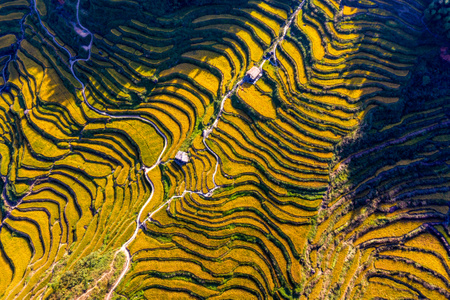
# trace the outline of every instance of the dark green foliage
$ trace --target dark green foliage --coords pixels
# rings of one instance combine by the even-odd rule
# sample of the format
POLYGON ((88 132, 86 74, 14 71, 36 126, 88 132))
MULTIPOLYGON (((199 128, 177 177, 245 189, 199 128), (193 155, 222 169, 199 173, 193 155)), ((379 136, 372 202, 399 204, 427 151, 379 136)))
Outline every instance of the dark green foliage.
POLYGON ((168 174, 168 167, 164 164, 160 164, 159 166, 161 173, 161 180, 163 184, 164 192, 164 198, 162 199, 166 200, 170 197, 168 195, 171 185, 171 183, 170 178, 168 174))
MULTIPOLYGON (((229 1, 217 0, 193 0, 195 1, 187 0, 175 0, 153 1, 147 1, 143 0, 145 1, 140 1, 143 8, 157 15, 161 15, 169 13, 172 13, 176 11, 187 7, 198 6, 210 5, 215 4, 225 4, 230 3, 229 1)), ((236 5, 242 4, 241 5, 246 3, 246 0, 239 0, 231 2, 236 5)))
POLYGON ((89 53, 81 47, 86 46, 90 43, 91 35, 83 36, 76 32, 82 28, 77 25, 76 12, 76 5, 77 1, 65 1, 64 5, 60 5, 58 1, 49 1, 46 3, 47 7, 48 15, 43 18, 50 25, 51 30, 55 32, 57 37, 76 51, 77 55, 86 59, 89 53))
POLYGON ((192 144, 195 138, 201 134, 204 128, 203 122, 203 118, 196 118, 196 122, 194 131, 192 132, 190 136, 185 139, 183 143, 179 149, 179 151, 188 151, 188 150, 192 144))
POLYGON ((425 19, 429 25, 430 30, 450 40, 450 0, 434 0, 425 11, 425 19))
MULTIPOLYGON (((448 173, 448 166, 444 162, 449 153, 448 142, 434 141, 433 136, 448 134, 449 129, 446 123, 450 116, 449 106, 442 106, 443 100, 450 95, 450 69, 448 63, 443 61, 436 50, 433 56, 427 55, 422 57, 408 84, 402 91, 402 98, 397 104, 381 105, 372 111, 366 118, 360 133, 356 138, 345 141, 336 147, 336 154, 340 156, 339 161, 351 156, 355 153, 367 151, 364 155, 351 159, 347 168, 331 177, 333 191, 343 193, 348 187, 361 185, 354 191, 354 202, 356 206, 365 205, 369 201, 376 198, 386 201, 401 201, 409 198, 409 194, 398 193, 394 196, 388 193, 389 189, 395 186, 404 188, 422 184, 432 186, 440 186, 446 180, 438 174, 448 173), (400 143, 387 144, 393 141, 399 141, 410 133, 418 133, 414 136, 400 143), (390 169, 389 166, 394 166, 401 161, 410 161, 410 163, 390 169), (433 125, 433 131, 420 131, 433 125), (426 156, 420 153, 436 152, 432 155, 426 156), (386 168, 384 172, 378 173, 382 168, 386 168), (385 127, 391 124, 396 126, 385 127), (358 194, 364 195, 358 198, 358 194)), ((447 188, 443 187, 434 190, 445 192, 447 188)), ((426 195, 427 190, 413 192, 426 195)))

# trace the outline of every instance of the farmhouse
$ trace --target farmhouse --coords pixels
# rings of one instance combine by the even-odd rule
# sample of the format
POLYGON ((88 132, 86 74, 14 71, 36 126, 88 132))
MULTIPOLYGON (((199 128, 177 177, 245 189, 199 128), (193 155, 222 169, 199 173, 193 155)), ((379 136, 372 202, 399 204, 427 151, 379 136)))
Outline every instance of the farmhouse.
POLYGON ((182 151, 178 151, 175 157, 175 162, 179 165, 181 166, 189 162, 189 157, 187 153, 182 151))
POLYGON ((262 74, 262 70, 256 66, 253 66, 246 74, 245 78, 243 79, 246 81, 254 84, 260 77, 261 79, 262 74))

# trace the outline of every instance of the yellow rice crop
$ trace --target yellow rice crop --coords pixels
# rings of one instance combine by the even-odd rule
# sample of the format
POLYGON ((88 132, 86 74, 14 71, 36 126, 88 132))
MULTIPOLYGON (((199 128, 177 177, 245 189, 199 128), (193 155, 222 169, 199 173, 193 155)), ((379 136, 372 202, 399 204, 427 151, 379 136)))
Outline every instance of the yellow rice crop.
POLYGON ((334 12, 331 11, 330 8, 322 3, 322 1, 318 0, 314 0, 313 2, 315 6, 316 6, 322 10, 328 17, 328 18, 333 19, 334 17, 334 12))
POLYGON ((312 46, 312 53, 316 60, 320 60, 324 57, 325 51, 322 45, 322 39, 318 30, 310 25, 303 22, 302 15, 302 13, 299 13, 297 17, 297 24, 298 28, 304 32, 308 37, 311 42, 312 46))
POLYGON ((264 10, 270 13, 277 15, 283 19, 287 19, 287 15, 288 16, 285 10, 271 6, 267 3, 262 1, 249 1, 249 3, 255 4, 257 5, 264 10))
POLYGON ((357 104, 349 103, 342 97, 331 95, 318 95, 307 93, 305 93, 304 96, 317 102, 335 106, 350 108, 355 109, 359 106, 357 104))
POLYGON ((200 99, 199 97, 189 90, 185 88, 181 88, 176 86, 171 85, 169 86, 162 86, 153 90, 156 92, 167 92, 174 93, 183 97, 184 99, 182 100, 178 100, 174 98, 171 96, 165 96, 165 98, 167 98, 171 97, 171 101, 174 100, 183 105, 185 111, 191 111, 190 106, 188 110, 186 103, 182 102, 185 98, 192 105, 196 108, 196 112, 199 116, 203 115, 205 110, 203 105, 202 100, 206 102, 209 100, 203 95, 201 93, 200 96, 204 99, 200 99))
MULTIPOLYGON (((60 222, 60 211, 56 203, 50 202, 31 202, 29 198, 31 197, 27 196, 23 198, 23 201, 20 206, 22 208, 43 208, 50 213, 50 218, 45 218, 51 225, 55 224, 56 222, 60 222)), ((43 221, 45 219, 43 218, 42 218, 43 221)))
POLYGON ((188 111, 188 113, 184 111, 180 109, 175 108, 172 106, 165 103, 154 103, 156 104, 152 105, 154 108, 158 108, 164 112, 168 116, 174 120, 176 120, 180 127, 181 131, 180 133, 182 138, 189 135, 192 131, 195 123, 195 119, 193 120, 189 118, 189 114, 187 114, 193 111, 188 111))
POLYGON ((198 28, 195 30, 204 30, 208 31, 212 29, 217 29, 232 33, 242 40, 248 47, 250 54, 250 59, 254 62, 259 61, 263 54, 263 50, 256 40, 253 38, 253 34, 242 28, 238 26, 234 25, 227 25, 220 24, 216 25, 211 25, 198 28))
POLYGON ((304 117, 300 115, 296 112, 294 111, 290 111, 292 115, 297 117, 297 120, 294 121, 298 126, 307 132, 308 132, 318 137, 325 137, 329 139, 336 140, 337 140, 341 137, 339 135, 334 133, 330 130, 326 129, 325 130, 321 130, 317 129, 307 122, 304 117))
POLYGON ((203 124, 206 125, 211 121, 212 121, 211 118, 214 112, 214 107, 213 105, 209 105, 206 110, 206 111, 203 116, 203 124))
POLYGON ((416 299, 419 295, 411 290, 404 289, 406 287, 386 278, 380 277, 373 277, 369 279, 369 283, 364 293, 364 299, 370 299, 379 298, 392 300, 399 299, 416 299))
MULTIPOLYGON (((304 60, 302 55, 295 45, 291 42, 285 40, 281 45, 282 47, 286 52, 292 58, 296 65, 297 73, 298 71, 297 77, 298 81, 302 84, 306 84, 307 80, 305 72, 304 64, 303 60, 304 60)), ((293 84, 294 82, 290 83, 293 84)))
POLYGON ((400 237, 417 228, 425 222, 422 220, 412 220, 414 221, 409 221, 395 222, 384 227, 380 228, 376 228, 366 233, 355 241, 355 245, 357 245, 367 241, 381 237, 400 237))
POLYGON ((29 125, 25 119, 22 119, 21 123, 24 136, 26 137, 31 147, 33 152, 40 154, 47 157, 56 157, 61 156, 68 153, 69 149, 60 149, 53 143, 39 134, 29 125))
MULTIPOLYGON (((33 257, 30 263, 34 263, 43 257, 45 253, 44 250, 44 246, 41 242, 39 236, 40 232, 38 227, 33 223, 27 220, 15 220, 7 219, 7 224, 14 228, 18 228, 20 232, 27 234, 30 237, 32 245, 33 245, 34 253, 33 257)), ((48 234, 44 236, 44 243, 45 240, 49 241, 49 237, 48 234)), ((14 214, 20 216, 20 212, 19 214, 14 214)), ((28 217, 32 219, 32 216, 28 217)))
MULTIPOLYGON (((198 18, 193 21, 194 24, 199 22, 211 20, 224 19, 230 19, 237 20, 241 21, 252 28, 255 32, 258 37, 262 39, 262 40, 267 46, 270 44, 271 40, 270 35, 266 32, 254 24, 249 19, 242 17, 234 15, 224 14, 220 14, 222 15, 211 15, 203 16, 198 18)), ((212 26, 217 28, 224 27, 241 27, 233 25, 228 25, 218 24, 216 25, 212 25, 212 26)), ((209 26, 204 26, 206 27, 197 28, 200 29, 204 29, 209 26)))
POLYGON ((384 251, 379 253, 382 255, 386 255, 402 257, 413 261, 425 267, 435 271, 439 273, 448 280, 450 280, 450 278, 446 270, 443 265, 443 263, 437 256, 427 253, 417 251, 390 250, 392 251, 384 251))
MULTIPOLYGON (((0 289, 5 292, 13 278, 13 271, 8 267, 4 267, 0 273, 0 289)), ((0 253, 0 264, 3 266, 8 266, 9 262, 7 257, 4 254, 2 250, 0 253)))
POLYGON ((347 16, 352 15, 359 13, 365 13, 368 11, 365 9, 356 8, 354 7, 344 6, 343 11, 342 9, 343 14, 347 16))
POLYGON ((243 85, 237 92, 238 97, 244 102, 251 107, 257 112, 263 116, 269 118, 276 118, 276 111, 272 101, 271 97, 263 94, 259 91, 258 91, 254 85, 247 84, 243 84, 243 85))
MULTIPOLYGON (((175 85, 182 85, 181 89, 184 89, 191 93, 191 89, 193 91, 200 96, 201 103, 195 102, 195 106, 199 107, 206 106, 209 104, 210 100, 208 97, 208 95, 203 92, 202 92, 196 87, 187 81, 179 78, 176 78, 166 82, 168 83, 166 84, 175 85)), ((181 87, 173 87, 177 93, 180 88, 181 87)), ((195 98, 189 96, 188 99, 194 100, 195 98)), ((181 92, 180 93, 184 95, 184 94, 185 93, 181 92)), ((169 87, 169 91, 173 91, 170 89, 169 87)))
POLYGON ((96 177, 104 177, 111 174, 111 169, 108 165, 100 164, 95 163, 91 161, 86 161, 81 154, 75 153, 65 157, 62 159, 57 161, 54 165, 69 165, 84 171, 91 176, 96 177))
MULTIPOLYGON (((304 134, 303 132, 298 129, 294 127, 289 123, 280 120, 276 120, 275 124, 280 127, 286 132, 291 133, 295 140, 300 142, 310 147, 317 148, 323 148, 330 147, 331 143, 315 139, 314 139, 308 135, 304 134)), ((325 155, 321 153, 317 153, 318 157, 319 156, 325 155)), ((297 123, 295 122, 297 121, 291 120, 294 124, 297 123)), ((283 114, 282 110, 279 114, 283 114)), ((284 115, 290 119, 288 115, 284 115)), ((326 155, 327 158, 330 155, 326 155)), ((295 149, 297 148, 292 148, 295 149)))
POLYGON ((286 72, 279 72, 279 74, 283 82, 283 85, 295 91, 297 91, 295 83, 296 81, 295 75, 295 71, 293 67, 287 59, 285 59, 283 55, 281 55, 277 54, 277 57, 278 61, 282 67, 285 71, 286 72))
MULTIPOLYGON (((269 151, 276 156, 277 156, 277 160, 286 160, 278 156, 278 151, 282 153, 288 158, 298 160, 310 165, 317 166, 325 166, 327 165, 301 155, 295 154, 281 148, 277 142, 266 138, 262 138, 262 141, 256 138, 254 133, 256 133, 255 129, 248 126, 241 120, 234 118, 226 118, 234 121, 232 122, 246 133, 246 137, 253 141, 257 144, 263 144, 261 145, 264 149, 270 147, 278 150, 276 151, 269 151)), ((276 137, 278 134, 265 124, 260 124, 262 130, 276 137)), ((278 136, 278 138, 290 147, 291 149, 299 151, 304 150, 298 148, 287 141, 278 136)), ((258 136, 263 136, 262 134, 258 134, 258 136)), ((291 162, 287 164, 293 164, 291 162)))
POLYGON ((271 86, 265 82, 264 78, 263 78, 259 80, 258 80, 255 86, 264 93, 269 93, 270 95, 273 91, 273 90, 271 86))
POLYGON ((180 73, 192 77, 199 85, 204 87, 210 91, 215 95, 219 89, 220 83, 219 79, 211 73, 205 69, 199 67, 192 64, 186 63, 181 63, 169 69, 164 70, 160 74, 161 77, 174 73, 180 73))
POLYGON ((182 124, 184 128, 190 128, 195 122, 197 117, 195 112, 189 104, 187 104, 185 99, 180 99, 172 95, 166 94, 159 94, 149 98, 150 102, 154 101, 163 102, 161 103, 152 103, 152 105, 163 108, 172 114, 179 115, 184 115, 177 120, 182 124), (185 118, 188 117, 188 119, 185 118))
MULTIPOLYGON (((206 62, 210 65, 218 69, 221 73, 224 84, 229 84, 231 79, 232 79, 231 75, 233 68, 225 57, 214 52, 205 50, 197 50, 185 53, 182 56, 191 58, 202 62, 206 62)), ((223 86, 222 93, 224 93, 225 86, 223 86)))
POLYGON ((365 87, 358 89, 349 89, 342 87, 338 87, 340 88, 336 88, 330 89, 333 91, 347 96, 353 100, 354 101, 356 101, 360 99, 360 97, 370 94, 372 94, 381 90, 381 88, 377 87, 365 87))
POLYGON ((344 268, 344 262, 349 251, 348 247, 343 246, 340 250, 338 247, 338 251, 334 252, 333 258, 332 259, 337 261, 335 262, 332 272, 332 281, 331 279, 332 284, 337 283, 340 279, 340 277, 344 268))
MULTIPOLYGON (((1 241, 3 250, 1 255, 3 257, 3 251, 4 251, 7 256, 14 264, 14 274, 17 275, 13 277, 11 282, 9 286, 14 286, 19 283, 22 279, 29 271, 29 263, 32 257, 32 252, 30 247, 26 239, 22 237, 18 237, 14 235, 8 228, 4 226, 1 231, 0 240, 1 241)), ((6 278, 11 277, 10 268, 8 267, 0 273, 1 275, 4 272, 6 278)), ((10 265, 7 262, 6 266, 10 265)))
MULTIPOLYGON (((445 290, 446 286, 441 280, 434 276, 429 273, 422 271, 414 266, 400 261, 396 261, 389 259, 377 259, 375 262, 375 267, 380 269, 393 271, 396 272, 403 272, 411 274, 435 286, 437 286, 445 290)), ((432 299, 444 299, 445 297, 437 292, 427 288, 415 282, 411 282, 412 286, 420 290, 427 298, 432 299)))
POLYGON ((222 129, 233 137, 233 140, 228 140, 228 141, 233 149, 240 154, 252 159, 252 160, 257 162, 265 168, 265 171, 275 178, 282 181, 291 182, 297 182, 302 179, 323 179, 321 175, 316 174, 298 173, 284 167, 279 164, 279 156, 277 161, 267 154, 266 151, 262 151, 247 143, 247 138, 243 138, 241 134, 236 132, 232 127, 223 125, 221 124, 222 129), (274 169, 284 171, 281 173, 273 172, 274 169), (285 174, 289 174, 293 177, 286 177, 285 174), (235 142, 236 139, 239 143, 235 142), (258 153, 259 155, 253 154, 258 153), (263 160, 264 157, 266 161, 263 160), (251 151, 255 153, 249 152, 251 151))
MULTIPOLYGON (((245 69, 241 67, 242 62, 239 58, 234 52, 235 51, 239 52, 240 49, 236 49, 236 48, 232 49, 228 46, 221 44, 215 44, 213 47, 224 52, 231 58, 232 62, 232 66, 231 66, 234 72, 234 75, 230 81, 234 81, 239 75, 245 71, 245 69)), ((230 82, 228 86, 226 87, 231 88, 232 84, 231 82, 230 82)))
POLYGON ((122 121, 116 120, 113 122, 107 124, 107 127, 124 132, 136 143, 139 148, 143 163, 147 166, 153 165, 162 149, 163 144, 162 137, 157 133, 153 127, 149 125, 145 126, 143 125, 142 121, 136 120, 126 120, 122 121))
POLYGON ((251 9, 241 9, 241 11, 245 11, 255 18, 259 20, 265 25, 269 27, 274 35, 277 36, 281 27, 279 23, 276 21, 270 18, 255 10, 251 9))
POLYGON ((349 32, 342 32, 342 30, 338 32, 335 27, 333 23, 334 22, 326 22, 325 24, 329 30, 333 33, 333 35, 343 40, 353 40, 361 36, 357 34, 349 32))
POLYGON ((233 45, 233 47, 232 49, 238 54, 240 58, 239 58, 236 56, 235 58, 238 63, 237 65, 236 63, 236 67, 240 65, 241 65, 240 71, 238 72, 236 70, 236 77, 238 77, 238 74, 241 75, 242 75, 247 71, 246 66, 250 64, 249 63, 246 59, 247 58, 245 53, 242 48, 235 40, 228 38, 224 38, 223 40, 233 45), (240 57, 241 59, 242 57, 243 61, 241 61, 240 57))
POLYGON ((24 15, 24 13, 22 12, 14 12, 4 15, 2 15, 2 22, 4 22, 16 20, 20 20, 24 15))

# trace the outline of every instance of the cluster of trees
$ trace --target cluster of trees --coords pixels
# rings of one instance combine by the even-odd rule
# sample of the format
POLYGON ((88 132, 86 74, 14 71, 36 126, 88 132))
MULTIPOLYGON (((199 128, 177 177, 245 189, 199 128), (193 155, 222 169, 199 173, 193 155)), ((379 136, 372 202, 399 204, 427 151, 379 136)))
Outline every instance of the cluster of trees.
MULTIPOLYGON (((335 153, 338 161, 343 159, 366 148, 370 145, 380 145, 387 141, 400 138, 412 130, 418 130, 417 122, 420 122, 421 126, 425 127, 435 123, 440 117, 428 111, 441 105, 435 99, 441 99, 449 95, 450 85, 450 68, 440 58, 436 50, 421 57, 408 83, 401 92, 401 99, 397 104, 380 105, 371 111, 366 117, 359 133, 352 139, 348 139, 336 146, 335 153), (381 130, 389 124, 400 124, 386 130, 381 130)), ((422 152, 431 152, 439 150, 439 155, 444 156, 443 151, 445 144, 434 141, 429 137, 417 136, 414 144, 384 148, 369 155, 351 161, 347 169, 332 177, 333 190, 340 193, 343 188, 356 185, 374 174, 384 166, 393 165, 401 160, 416 159, 418 154, 422 152)), ((372 181, 368 187, 360 186, 360 191, 364 188, 370 188, 374 193, 365 195, 363 199, 368 199, 378 193, 383 194, 389 187, 386 182, 380 187, 380 180, 391 180, 394 185, 397 179, 412 178, 430 172, 430 176, 440 169, 432 164, 439 163, 431 160, 423 164, 413 164, 406 166, 400 166, 378 177, 377 181, 372 181)), ((450 117, 450 109, 443 109, 446 117, 450 117)), ((449 128, 437 128, 442 135, 449 128)), ((417 180, 411 181, 411 184, 419 184, 417 180)))
POLYGON ((89 43, 91 38, 89 35, 83 36, 76 32, 75 28, 77 23, 76 16, 76 1, 67 1, 63 4, 57 1, 47 1, 46 5, 48 13, 43 19, 55 33, 55 36, 62 40, 66 44, 76 51, 78 55, 87 56, 87 52, 81 48, 83 46, 87 46, 89 43))
POLYGON ((163 1, 142 1, 142 7, 148 11, 156 15, 163 15, 168 13, 172 13, 180 9, 188 7, 197 6, 201 6, 215 4, 230 4, 230 2, 234 2, 233 4, 237 5, 246 3, 248 1, 242 0, 227 1, 219 0, 165 0, 163 1))
POLYGON ((433 32, 442 36, 448 40, 450 40, 450 0, 434 0, 425 11, 425 19, 427 22, 429 27, 433 32))

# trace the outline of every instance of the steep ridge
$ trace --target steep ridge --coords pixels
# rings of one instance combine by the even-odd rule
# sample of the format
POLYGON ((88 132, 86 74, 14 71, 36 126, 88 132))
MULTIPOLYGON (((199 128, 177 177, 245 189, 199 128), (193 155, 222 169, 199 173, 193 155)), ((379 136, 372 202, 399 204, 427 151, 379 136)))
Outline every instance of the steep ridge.
POLYGON ((162 13, 138 1, 120 1, 120 12, 115 1, 74 1, 5 2, 1 7, 2 25, 11 33, 2 36, 1 138, 2 220, 0 231, 0 299, 51 299, 61 272, 68 272, 84 257, 96 251, 103 253, 122 247, 129 252, 132 266, 114 289, 114 296, 128 298, 256 298, 295 299, 391 297, 445 299, 449 297, 447 206, 448 192, 448 95, 444 92, 431 96, 438 73, 431 73, 421 97, 405 93, 405 84, 421 84, 417 63, 436 46, 422 39, 427 30, 422 18, 428 1, 358 1, 306 0, 273 54, 269 52, 300 1, 200 1, 162 13), (265 75, 254 85, 239 83, 249 68, 262 63, 265 75), (179 149, 189 152, 190 162, 180 167, 173 159, 179 149))
MULTIPOLYGON (((299 15, 291 32, 276 53, 278 68, 269 65, 265 66, 266 75, 253 87, 245 86, 237 91, 231 103, 225 103, 225 109, 216 129, 208 136, 207 145, 219 155, 220 167, 215 180, 222 188, 209 197, 180 193, 185 189, 207 191, 213 187, 212 176, 216 160, 198 138, 190 150, 192 162, 180 169, 176 164, 166 165, 165 173, 170 183, 169 195, 183 195, 169 202, 166 210, 159 210, 146 225, 146 231, 129 247, 136 265, 117 292, 128 297, 140 294, 150 297, 174 296, 232 298, 239 294, 254 298, 296 298, 303 295, 312 299, 319 295, 326 298, 336 294, 346 297, 359 289, 356 280, 346 287, 349 293, 337 281, 344 277, 332 274, 332 280, 327 277, 333 268, 331 264, 321 266, 336 255, 343 262, 348 249, 343 246, 337 247, 338 253, 326 253, 318 260, 317 248, 329 251, 329 244, 316 245, 313 241, 320 238, 329 222, 326 211, 342 197, 330 190, 339 174, 329 173, 330 168, 336 164, 335 147, 343 138, 356 130, 367 113, 379 106, 395 105, 401 95, 400 87, 407 82, 410 72, 423 50, 419 38, 425 29, 423 24, 417 22, 426 6, 419 2, 410 3, 400 2, 361 5, 356 2, 349 2, 339 10, 333 1, 312 1, 307 3, 299 15), (271 97, 276 117, 261 115, 258 110, 259 101, 254 107, 249 102, 249 97, 260 97, 264 95, 271 97)), ((405 231, 417 225, 404 222, 405 231)), ((370 262, 362 259, 354 263, 363 265, 370 262)), ((339 240, 331 239, 329 243, 339 244, 339 240)), ((446 194, 437 193, 437 197, 446 198, 446 194)))
POLYGON ((2 88, 2 176, 4 184, 2 198, 6 205, 2 205, 1 243, 2 267, 1 294, 4 299, 35 297, 51 291, 48 285, 57 262, 64 258, 64 266, 68 269, 85 256, 99 249, 106 251, 119 246, 128 238, 134 214, 148 197, 150 193, 140 163, 151 164, 157 159, 154 155, 162 150, 163 142, 154 128, 138 120, 112 120, 89 109, 74 88, 80 88, 80 83, 71 75, 70 49, 62 46, 41 23, 33 3, 29 3, 30 12, 21 18, 21 35, 10 61, 4 70, 6 84, 2 88), (141 136, 154 137, 145 141, 141 136))
POLYGON ((317 290, 326 293, 333 292, 343 298, 359 298, 369 299, 377 297, 447 299, 449 295, 448 250, 448 207, 449 191, 448 174, 450 170, 447 161, 448 144, 446 136, 449 130, 448 83, 449 69, 439 57, 439 51, 434 51, 432 55, 423 57, 402 97, 402 101, 391 107, 381 106, 372 111, 371 120, 362 137, 347 144, 340 151, 341 161, 335 166, 332 177, 338 178, 327 197, 328 208, 321 218, 318 232, 311 247, 310 257, 320 268, 321 283, 317 290), (425 75, 432 79, 432 84, 423 79, 425 75))

